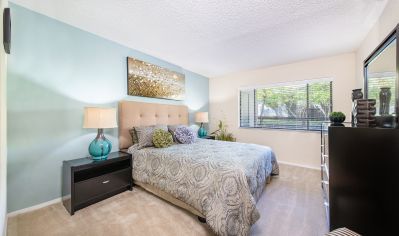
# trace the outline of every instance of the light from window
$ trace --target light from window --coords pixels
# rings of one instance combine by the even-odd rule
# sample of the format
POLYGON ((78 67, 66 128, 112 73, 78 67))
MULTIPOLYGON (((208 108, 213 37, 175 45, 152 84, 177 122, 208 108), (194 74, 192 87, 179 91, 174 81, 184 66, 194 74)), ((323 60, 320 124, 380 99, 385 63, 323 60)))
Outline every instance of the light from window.
POLYGON ((257 128, 287 129, 300 130, 320 130, 322 123, 327 121, 332 108, 332 81, 328 80, 317 80, 304 82, 256 88, 246 88, 240 90, 240 127, 257 128))

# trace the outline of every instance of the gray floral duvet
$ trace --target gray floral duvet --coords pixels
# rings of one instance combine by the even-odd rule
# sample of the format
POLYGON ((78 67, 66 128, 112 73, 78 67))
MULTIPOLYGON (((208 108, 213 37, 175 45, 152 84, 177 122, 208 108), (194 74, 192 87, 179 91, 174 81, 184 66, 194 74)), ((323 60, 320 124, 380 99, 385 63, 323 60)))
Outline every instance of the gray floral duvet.
POLYGON ((133 157, 133 178, 137 181, 152 185, 159 189, 192 206, 204 215, 207 223, 217 235, 248 235, 251 227, 260 217, 256 204, 265 186, 267 177, 272 174, 277 175, 279 171, 277 162, 273 151, 268 147, 252 144, 236 143, 201 139, 197 139, 194 144, 176 144, 167 148, 157 148, 151 147, 138 150, 136 144, 129 148, 129 152, 133 157))

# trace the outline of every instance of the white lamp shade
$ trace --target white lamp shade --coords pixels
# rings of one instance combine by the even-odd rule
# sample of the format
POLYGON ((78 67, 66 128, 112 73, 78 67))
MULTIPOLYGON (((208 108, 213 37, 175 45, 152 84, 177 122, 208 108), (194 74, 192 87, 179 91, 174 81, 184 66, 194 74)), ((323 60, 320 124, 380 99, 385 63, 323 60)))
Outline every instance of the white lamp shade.
POLYGON ((116 109, 114 108, 106 108, 90 107, 86 107, 84 110, 84 121, 83 128, 115 128, 117 127, 116 114, 116 109))
POLYGON ((208 123, 209 121, 208 116, 208 112, 197 112, 195 115, 195 122, 200 123, 208 123))

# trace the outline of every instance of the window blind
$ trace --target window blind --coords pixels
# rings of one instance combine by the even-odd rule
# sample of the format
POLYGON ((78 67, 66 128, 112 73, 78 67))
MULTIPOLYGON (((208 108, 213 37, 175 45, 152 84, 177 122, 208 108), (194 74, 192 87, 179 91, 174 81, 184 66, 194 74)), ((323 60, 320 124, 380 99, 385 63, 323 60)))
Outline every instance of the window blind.
POLYGON ((321 130, 321 123, 327 121, 332 108, 332 81, 322 80, 324 81, 318 81, 287 84, 268 87, 260 87, 248 88, 240 90, 240 127, 255 128, 290 129, 297 130, 321 130))

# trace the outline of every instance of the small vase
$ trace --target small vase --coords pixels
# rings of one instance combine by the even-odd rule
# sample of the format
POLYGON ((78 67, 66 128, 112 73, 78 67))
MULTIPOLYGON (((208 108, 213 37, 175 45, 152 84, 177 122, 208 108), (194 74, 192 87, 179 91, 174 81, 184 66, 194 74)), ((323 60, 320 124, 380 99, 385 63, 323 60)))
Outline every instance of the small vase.
POLYGON ((380 106, 379 114, 383 116, 384 115, 389 115, 390 109, 391 92, 390 87, 382 87, 379 89, 381 89, 379 94, 380 106))
POLYGON ((363 97, 362 89, 356 89, 352 90, 352 101, 354 101, 358 99, 362 99, 363 97))

